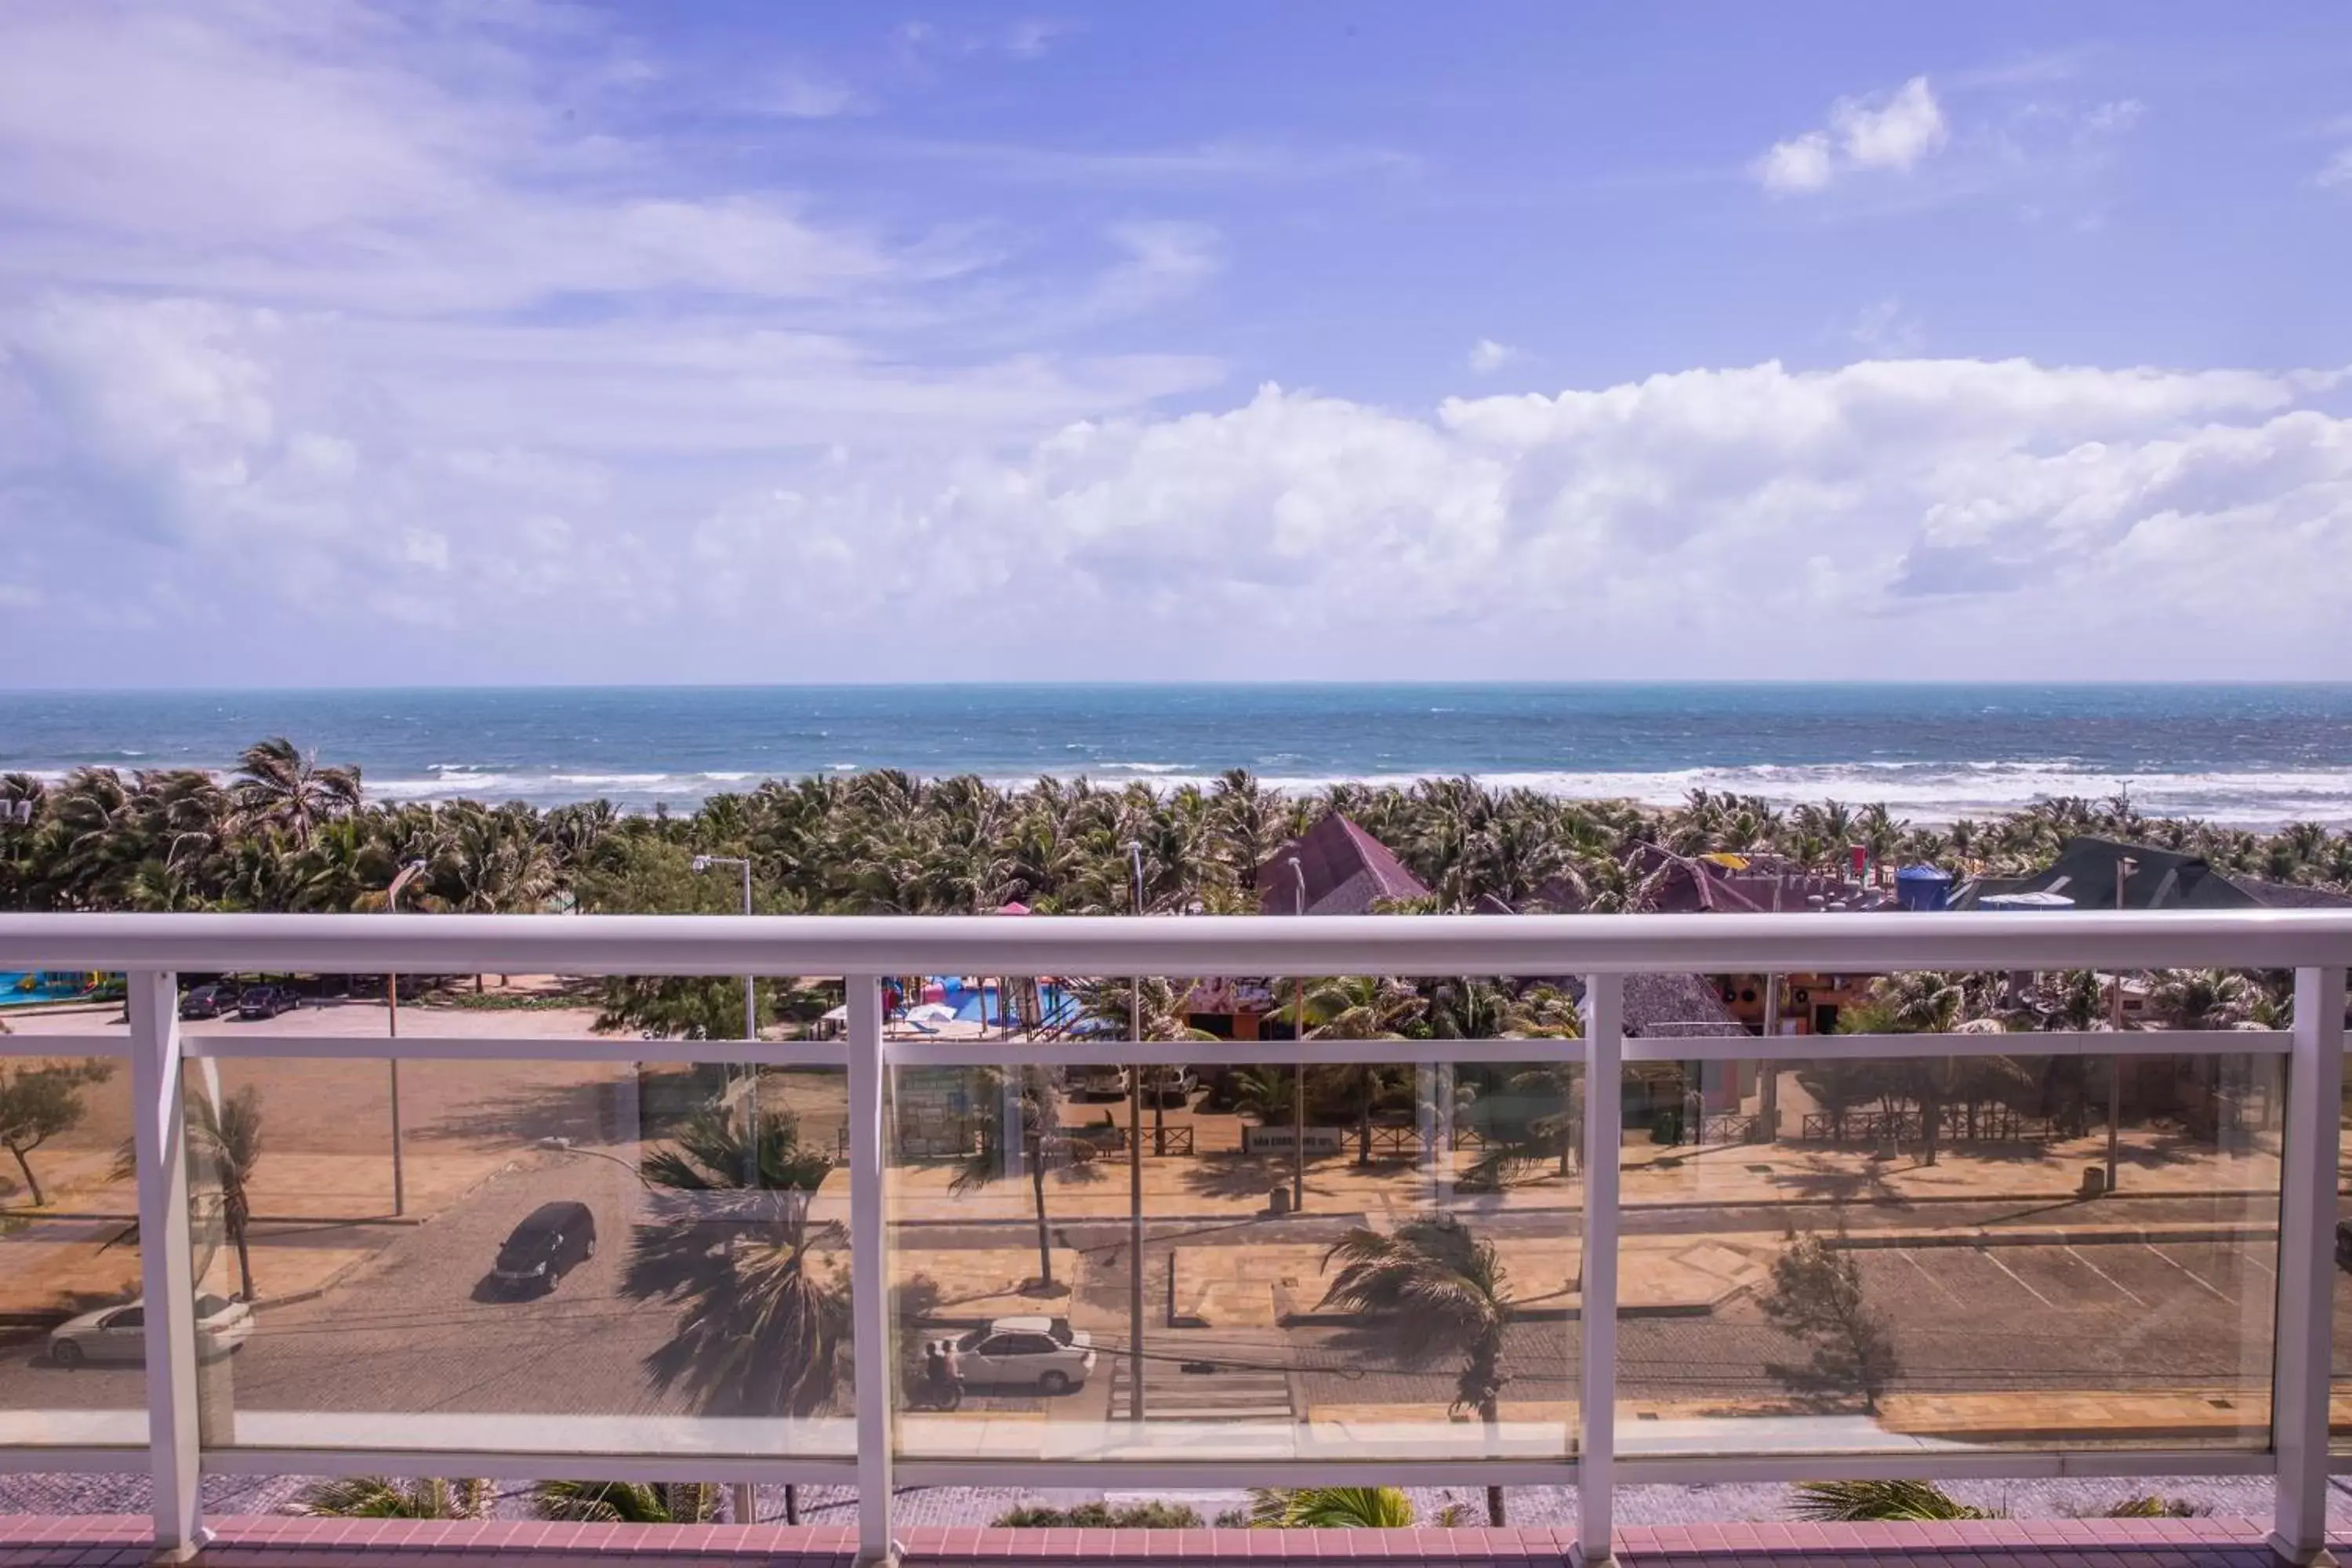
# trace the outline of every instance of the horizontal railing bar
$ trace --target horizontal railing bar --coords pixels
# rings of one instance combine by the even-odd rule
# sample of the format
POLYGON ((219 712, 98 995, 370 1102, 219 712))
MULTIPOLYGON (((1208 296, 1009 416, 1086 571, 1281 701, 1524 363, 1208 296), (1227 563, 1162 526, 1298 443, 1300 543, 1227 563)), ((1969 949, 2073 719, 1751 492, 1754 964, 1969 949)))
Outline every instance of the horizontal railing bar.
POLYGON ((1909 1451, 1832 1454, 1618 1455, 1619 1484, 1685 1484, 1711 1482, 1789 1482, 1825 1479, 1957 1480, 2186 1476, 2258 1476, 2276 1473, 2275 1456, 2267 1451, 2145 1448, 1992 1451, 1927 1447, 1909 1451))
MULTIPOLYGON (((2275 1457, 2267 1451, 2141 1448, 1993 1451, 1927 1448, 1898 1453, 1619 1455, 1620 1484, 1811 1480, 1825 1476, 1861 1479, 2014 1479, 2195 1475, 2260 1476, 2275 1472, 2275 1457)), ((1189 1488, 1274 1484, 1297 1486, 1358 1483, 1375 1468, 1390 1485, 1573 1485, 1574 1460, 1144 1460, 1108 1458, 1058 1460, 900 1459, 896 1468, 903 1484, 1189 1488)), ((204 1450, 203 1465, 207 1473, 249 1475, 456 1474, 499 1479, 696 1480, 847 1484, 855 1475, 855 1459, 547 1453, 543 1452, 235 1448, 204 1450)), ((0 1473, 121 1473, 144 1470, 150 1462, 146 1448, 0 1447, 0 1473)), ((2337 1451, 2330 1460, 2333 1474, 2352 1473, 2352 1452, 2337 1451)))
POLYGON ((0 1058, 54 1057, 97 1057, 123 1058, 129 1055, 131 1041, 125 1034, 0 1034, 0 1058))
POLYGON ((183 1035, 183 1052, 191 1058, 230 1058, 394 1059, 520 1061, 757 1063, 765 1066, 845 1067, 848 1058, 845 1040, 778 1041, 645 1039, 639 1037, 465 1036, 289 1036, 243 1034, 183 1035))
POLYGON ((462 1476, 500 1480, 560 1479, 854 1485, 856 1461, 850 1458, 581 1454, 509 1450, 432 1451, 403 1449, 236 1448, 203 1450, 202 1466, 206 1473, 244 1475, 394 1476, 462 1476))
POLYGON ((2252 909, 2231 911, 1843 913, 1603 916, 1152 917, 660 916, 408 915, 394 921, 328 915, 136 914, 0 915, 0 967, 234 971, 240 969, 422 973, 515 973, 818 975, 923 972, 1003 975, 1314 975, 1347 973, 1557 975, 1648 972, 1764 973, 2214 966, 2282 969, 2352 962, 2352 911, 2252 909))
POLYGON ((1991 1057, 2195 1055, 2285 1056, 2293 1045, 2289 1030, 2178 1030, 2172 1031, 1870 1034, 1775 1037, 1628 1037, 1623 1049, 1627 1060, 1810 1060, 1991 1057))
POLYGON ((884 1059, 893 1067, 982 1067, 1015 1064, 1057 1066, 1254 1066, 1522 1062, 1583 1059, 1585 1043, 1577 1039, 1535 1038, 1169 1042, 1104 1041, 1049 1042, 908 1039, 886 1039, 884 1059))
POLYGON ((152 1468, 152 1457, 148 1447, 0 1447, 0 1474, 144 1473, 152 1468))
POLYGON ((1092 1489, 1194 1489, 1378 1484, 1412 1487, 1574 1485, 1577 1471, 1573 1459, 1419 1459, 1392 1457, 1322 1460, 1251 1458, 1139 1459, 1126 1458, 1034 1459, 929 1459, 901 1457, 894 1461, 895 1479, 903 1485, 996 1488, 1085 1488, 1092 1489))

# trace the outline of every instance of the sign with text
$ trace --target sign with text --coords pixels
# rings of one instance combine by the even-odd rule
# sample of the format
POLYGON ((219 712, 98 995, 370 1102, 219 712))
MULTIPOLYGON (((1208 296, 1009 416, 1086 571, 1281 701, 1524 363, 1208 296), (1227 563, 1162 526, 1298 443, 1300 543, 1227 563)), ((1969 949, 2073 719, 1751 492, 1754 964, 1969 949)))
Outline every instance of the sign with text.
POLYGON ((1324 1126, 1310 1126, 1301 1130, 1286 1126, 1245 1126, 1242 1131, 1244 1153, 1286 1153, 1293 1151, 1295 1136, 1303 1136, 1305 1151, 1312 1154, 1336 1154, 1342 1151, 1347 1134, 1346 1129, 1324 1126))

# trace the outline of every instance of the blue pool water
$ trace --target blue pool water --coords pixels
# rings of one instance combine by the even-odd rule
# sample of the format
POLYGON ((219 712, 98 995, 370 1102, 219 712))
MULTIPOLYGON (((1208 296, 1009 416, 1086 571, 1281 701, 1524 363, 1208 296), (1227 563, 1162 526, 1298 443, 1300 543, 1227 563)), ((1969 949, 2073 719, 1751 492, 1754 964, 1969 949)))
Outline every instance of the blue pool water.
POLYGON ((79 973, 30 973, 24 972, 0 972, 0 1008, 66 1000, 84 994, 87 989, 87 977, 79 973))
MULTIPOLYGON (((999 1027, 1005 1024, 1002 1007, 995 1005, 995 987, 949 992, 949 1003, 955 1007, 958 1021, 999 1027)), ((1045 1024, 1053 1025, 1074 1019, 1079 1008, 1076 996, 1056 986, 1047 985, 1040 990, 1045 1024)))

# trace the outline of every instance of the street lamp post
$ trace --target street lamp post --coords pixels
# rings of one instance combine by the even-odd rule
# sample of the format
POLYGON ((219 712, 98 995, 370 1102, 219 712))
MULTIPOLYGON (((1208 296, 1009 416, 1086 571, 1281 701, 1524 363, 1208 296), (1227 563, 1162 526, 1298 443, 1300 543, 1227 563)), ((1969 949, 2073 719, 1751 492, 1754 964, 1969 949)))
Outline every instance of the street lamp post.
MULTIPOLYGON (((1144 1068, 1139 1063, 1130 1065, 1129 1176, 1130 1180, 1130 1332, 1129 1352, 1130 1421, 1144 1420, 1144 1361, 1143 1340, 1145 1280, 1141 1148, 1141 1118, 1144 1068)), ((1144 911, 1144 871, 1140 842, 1130 841, 1128 846, 1133 873, 1134 910, 1139 917, 1144 911)), ((1140 976, 1131 976, 1131 1037, 1139 1043, 1143 1035, 1140 976)), ((1155 1131, 1157 1127, 1160 1089, 1154 1085, 1155 1131)))
MULTIPOLYGON (((2120 1078, 2121 1056, 2109 1056, 2108 1064, 2107 1132, 2104 1194, 2115 1193, 2119 1173, 2120 1078)), ((2137 868, 2136 858, 2119 856, 2115 866, 2116 907, 2118 914, 2125 910, 2126 879, 2137 868)), ((2124 1029, 2123 972, 2119 966, 2115 974, 2112 987, 2111 1027, 2118 1033, 2124 1029)))
MULTIPOLYGON (((392 1163, 395 1217, 405 1215, 404 1158, 401 1105, 400 1064, 396 1056, 388 1059, 392 1163)), ((386 891, 386 913, 397 913, 399 895, 408 884, 426 869, 426 862, 421 858, 409 861, 400 870, 386 891)), ((387 975, 388 1037, 397 1038, 397 973, 387 975)))
MULTIPOLYGON (((746 1113, 747 1128, 746 1142, 747 1184, 759 1185, 760 1107, 758 1063, 747 1063, 749 1077, 746 1113)), ((699 875, 719 867, 739 867, 741 876, 742 912, 748 917, 753 912, 751 863, 748 858, 696 855, 690 862, 692 870, 699 875)), ((749 1042, 758 1038, 755 976, 746 975, 743 980, 744 1019, 742 1037, 749 1042)))
MULTIPOLYGON (((745 1180, 747 1187, 757 1189, 761 1184, 761 1143, 759 1066, 756 1061, 746 1063, 748 1078, 745 1110, 745 1180)), ((748 917, 753 912, 751 867, 750 858, 697 855, 689 864, 698 875, 726 865, 740 869, 743 913, 748 917)), ((756 1484, 740 1483, 730 1487, 730 1510, 737 1523, 757 1523, 758 1510, 756 1484)), ((744 976, 744 1040, 751 1041, 758 1038, 755 976, 744 976)))
MULTIPOLYGON (((1303 1058, 1294 1069, 1292 1189, 1291 1211, 1294 1215, 1304 1213, 1304 1137, 1306 1127, 1306 1067, 1303 1058)), ((1295 913, 1303 917, 1306 911, 1307 882, 1301 860, 1295 853, 1286 859, 1295 879, 1295 913)), ((1303 978, 1294 977, 1294 1038, 1302 1042, 1306 1037, 1303 978)))

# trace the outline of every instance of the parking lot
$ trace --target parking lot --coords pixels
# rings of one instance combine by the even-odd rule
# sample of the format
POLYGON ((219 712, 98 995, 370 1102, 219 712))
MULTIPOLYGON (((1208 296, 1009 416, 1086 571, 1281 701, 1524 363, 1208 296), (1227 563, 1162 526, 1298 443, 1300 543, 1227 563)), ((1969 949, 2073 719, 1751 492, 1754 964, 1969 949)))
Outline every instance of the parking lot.
MULTIPOLYGON (((654 1386, 645 1359, 676 1331, 678 1306, 623 1298, 618 1282, 646 1198, 634 1173, 644 1086, 600 1067, 489 1062, 413 1063, 404 1079, 414 1223, 390 1224, 387 1077, 381 1063, 224 1063, 225 1087, 260 1084, 271 1119, 255 1251, 264 1307, 251 1344, 205 1380, 214 1440, 236 1440, 228 1411, 345 1413, 350 1443, 383 1439, 383 1416, 478 1414, 639 1417, 690 1416, 688 1396, 654 1386), (480 1300, 478 1289, 500 1240, 532 1207, 555 1197, 586 1201, 598 1215, 601 1249, 547 1298, 480 1300), (578 1140, 569 1155, 541 1147, 547 1136, 578 1140)), ((2276 1254, 2256 1233, 2270 1215, 2266 1199, 2183 1190, 2194 1169, 2178 1163, 2132 1178, 2174 1177, 2177 1190, 2099 1205, 1906 1200, 1895 1185, 1843 1213, 1857 1242, 1910 1240, 1856 1251, 1867 1298, 1895 1345, 1886 1422, 1975 1418, 1935 1398, 2010 1396, 2010 1405, 2087 1432, 2114 1415, 2105 1395, 2166 1395, 2203 1410, 2193 1441, 2235 1441, 2264 1420, 2276 1254), (2055 1213, 2079 1239, 1979 1246, 1968 1232, 2045 1222, 2055 1213), (2102 1226, 2146 1226, 2158 1239, 2089 1236, 2102 1226)), ((1258 1211, 1277 1168, 1229 1169, 1206 1157, 1148 1162, 1145 1409, 1154 1420, 1320 1421, 1346 1412, 1442 1412, 1454 1396, 1451 1365, 1402 1366, 1375 1325, 1168 1327, 1169 1270, 1177 1246, 1242 1259, 1276 1243, 1315 1254, 1355 1223, 1388 1224, 1429 1200, 1429 1183, 1405 1167, 1359 1168, 1345 1156, 1312 1163, 1308 1216, 1274 1221, 1258 1211)), ((1750 1289, 1686 1316, 1627 1316, 1620 1325, 1620 1396, 1633 1419, 1740 1416, 1860 1407, 1853 1390, 1811 1390, 1772 1368, 1805 1360, 1803 1350, 1766 1319, 1750 1289)), ((1012 1310, 1065 1312, 1094 1334, 1105 1361, 1085 1388, 1055 1400, 1017 1391, 973 1395, 960 1415, 1102 1422, 1133 1407, 1109 1363, 1129 1342, 1124 1160, 1050 1183, 1051 1242, 1071 1295, 1026 1303, 1003 1290, 948 1291, 942 1316, 964 1323, 1012 1310)), ((898 1239, 908 1267, 987 1279, 1034 1263, 1035 1232, 1025 1180, 951 1193, 939 1165, 894 1173, 898 1217, 924 1219, 898 1239)), ((104 1266, 117 1293, 135 1276, 134 1253, 104 1247, 127 1203, 104 1176, 122 1117, 121 1082, 94 1090, 90 1123, 47 1158, 84 1174, 81 1212, 20 1223, 0 1238, 0 1259, 66 1254, 104 1266)), ((1769 1263, 1784 1226, 1839 1224, 1826 1204, 1679 1201, 1626 1210, 1628 1236, 1668 1235, 1769 1263)), ((0 1346, 0 1411, 138 1407, 139 1370, 52 1368, 32 1339, 0 1346)), ((1538 1415, 1574 1401, 1577 1322, 1556 1315, 1514 1325, 1507 1339, 1505 1405, 1538 1415)), ((1512 1261, 1527 1245, 1576 1235, 1575 1185, 1551 1180, 1507 1201, 1463 1207, 1512 1261)), ((838 1083, 828 1074, 772 1080, 821 1148, 840 1122, 838 1083)), ((1765 1159, 1792 1167, 1814 1156, 1786 1148, 1739 1153, 1714 1176, 1695 1161, 1657 1182, 1767 1184, 1765 1159)), ((577 1017, 453 1013, 433 1016, 434 1032, 576 1033, 577 1017)), ((383 1019, 349 1007, 243 1026, 362 1035, 383 1019)), ((2338 1291, 2337 1365, 2352 1370, 2352 1292, 2338 1291)), ((1972 1178, 1957 1154, 1933 1175, 1948 1184, 1972 1178)), ((1210 1120, 1171 1107, 1171 1126, 1210 1120)))

